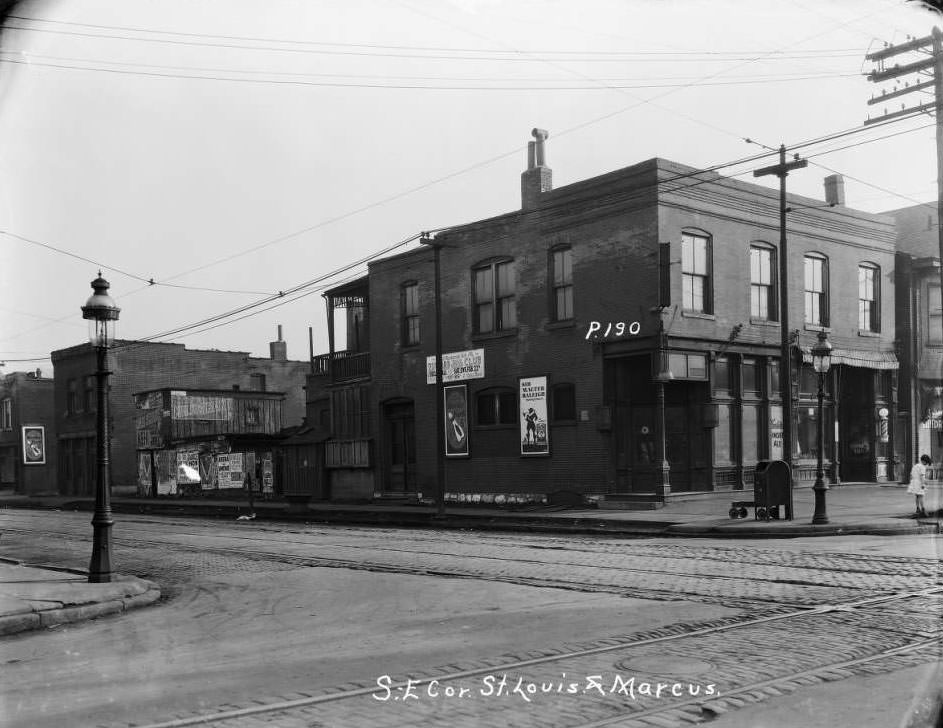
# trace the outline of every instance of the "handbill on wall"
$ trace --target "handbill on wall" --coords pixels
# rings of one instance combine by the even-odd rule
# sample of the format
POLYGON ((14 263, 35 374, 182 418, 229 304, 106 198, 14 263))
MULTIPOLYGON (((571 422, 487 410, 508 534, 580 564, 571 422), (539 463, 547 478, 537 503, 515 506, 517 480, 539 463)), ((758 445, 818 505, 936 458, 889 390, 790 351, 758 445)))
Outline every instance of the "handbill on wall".
POLYGON ((523 378, 519 379, 519 401, 521 413, 520 427, 521 447, 521 455, 549 455, 549 433, 547 417, 547 376, 536 377, 523 378))
POLYGON ((447 457, 460 457, 469 456, 467 389, 467 385, 462 384, 443 387, 443 404, 445 411, 445 453, 447 457))

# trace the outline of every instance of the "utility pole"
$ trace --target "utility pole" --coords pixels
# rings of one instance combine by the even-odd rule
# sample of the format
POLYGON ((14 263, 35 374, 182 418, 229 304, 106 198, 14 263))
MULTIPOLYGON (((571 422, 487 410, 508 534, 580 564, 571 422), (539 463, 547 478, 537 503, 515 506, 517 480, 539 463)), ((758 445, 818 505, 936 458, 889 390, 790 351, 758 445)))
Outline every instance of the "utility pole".
MULTIPOLYGON (((943 31, 935 26, 929 36, 911 39, 898 46, 889 45, 883 49, 866 55, 866 59, 877 64, 877 68, 868 75, 868 80, 877 83, 894 79, 910 74, 920 74, 925 80, 912 84, 906 80, 903 87, 888 92, 883 90, 880 96, 874 96, 868 101, 868 105, 878 104, 913 92, 933 90, 934 101, 907 108, 903 102, 901 110, 889 113, 885 107, 883 115, 873 119, 869 117, 863 124, 869 125, 897 118, 906 118, 925 113, 935 113, 936 122, 937 172, 938 173, 937 226, 940 285, 943 292, 943 31), (895 63, 891 68, 886 68, 886 60, 905 53, 917 53, 924 56, 918 60, 904 65, 895 63)), ((912 435, 913 456, 917 455, 917 439, 915 430, 912 435)), ((916 380, 911 372, 911 388, 916 389, 916 380)), ((912 425, 916 427, 915 413, 911 412, 912 425)), ((943 370, 939 376, 943 382, 943 370)))
POLYGON ((780 181, 780 205, 779 284, 781 342, 780 365, 780 384, 783 414, 783 459, 789 469, 790 477, 789 500, 786 518, 790 521, 793 517, 792 468, 793 414, 792 397, 792 378, 791 333, 789 325, 788 264, 786 226, 786 178, 790 170, 807 167, 808 161, 796 158, 790 162, 786 162, 786 146, 781 144, 779 151, 780 160, 778 164, 759 169, 753 172, 754 177, 777 175, 780 181))

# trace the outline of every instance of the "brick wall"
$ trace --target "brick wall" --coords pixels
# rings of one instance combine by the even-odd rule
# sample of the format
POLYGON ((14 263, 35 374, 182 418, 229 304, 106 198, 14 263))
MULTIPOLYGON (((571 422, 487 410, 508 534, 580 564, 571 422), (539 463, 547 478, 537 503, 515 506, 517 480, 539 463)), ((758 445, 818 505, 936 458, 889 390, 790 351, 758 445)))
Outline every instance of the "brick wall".
MULTIPOLYGON (((250 357, 247 353, 188 349, 182 344, 119 342, 109 356, 110 366, 112 440, 111 463, 113 485, 133 485, 137 478, 133 393, 167 387, 185 389, 231 389, 234 385, 248 392, 258 387, 252 374, 264 374, 266 391, 285 393, 283 420, 285 427, 301 424, 305 414, 304 382, 310 366, 308 362, 284 361, 250 357)), ((87 438, 95 436, 95 411, 69 414, 67 404, 68 383, 70 379, 82 380, 96 371, 96 354, 89 344, 52 352, 55 375, 55 409, 59 438, 87 438)))

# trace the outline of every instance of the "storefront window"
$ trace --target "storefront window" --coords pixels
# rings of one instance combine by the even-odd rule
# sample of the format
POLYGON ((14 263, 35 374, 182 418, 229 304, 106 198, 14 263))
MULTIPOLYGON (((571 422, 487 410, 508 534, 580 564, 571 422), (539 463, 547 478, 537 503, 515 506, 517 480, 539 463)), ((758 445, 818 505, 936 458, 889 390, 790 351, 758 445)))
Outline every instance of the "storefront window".
POLYGON ((716 357, 714 364, 714 389, 716 394, 727 396, 730 394, 730 374, 729 361, 726 356, 716 357))
POLYGON ((723 404, 717 404, 717 425, 714 429, 714 456, 715 464, 727 464, 732 463, 734 459, 732 429, 732 409, 731 405, 723 404))
POLYGON ((744 358, 742 364, 742 371, 743 393, 746 395, 758 395, 760 388, 760 379, 757 360, 753 358, 744 358))
MULTIPOLYGON (((798 407, 797 415, 798 423, 798 430, 796 436, 798 447, 796 457, 814 459, 818 457, 818 424, 817 407, 803 404, 798 407)), ((825 448, 823 456, 826 460, 830 460, 832 455, 833 429, 830 406, 826 405, 824 411, 824 436, 825 448)))
POLYGON ((778 361, 771 361, 769 364, 769 397, 779 397, 781 393, 780 390, 780 369, 778 361))
POLYGON ((754 463, 760 459, 759 446, 760 439, 759 424, 759 407, 755 405, 744 405, 742 411, 742 431, 743 453, 743 463, 746 464, 754 463))

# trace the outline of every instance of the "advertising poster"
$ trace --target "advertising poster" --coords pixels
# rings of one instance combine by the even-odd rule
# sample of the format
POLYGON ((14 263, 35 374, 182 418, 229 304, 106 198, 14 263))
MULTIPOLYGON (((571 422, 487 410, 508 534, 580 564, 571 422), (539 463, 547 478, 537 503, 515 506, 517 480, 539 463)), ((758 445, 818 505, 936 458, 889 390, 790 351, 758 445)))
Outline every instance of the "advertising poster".
POLYGON ((445 411, 445 453, 447 457, 464 457, 469 455, 467 389, 467 385, 462 384, 443 387, 443 403, 445 411))
POLYGON ((175 495, 178 493, 176 476, 177 454, 175 450, 163 450, 156 453, 156 459, 158 486, 158 495, 175 495))
POLYGON ((770 441, 770 460, 781 460, 783 457, 783 439, 784 435, 782 405, 770 405, 769 411, 770 411, 769 431, 770 441))
POLYGON ((199 452, 195 450, 183 450, 177 452, 177 473, 176 477, 178 485, 199 485, 201 481, 199 461, 199 452))
MULTIPOLYGON (((444 353, 442 357, 442 375, 444 383, 482 378, 484 377, 484 349, 479 349, 458 352, 444 353)), ((427 384, 436 384, 435 356, 429 356, 426 361, 427 369, 427 384)))
POLYGON ((264 494, 272 494, 274 491, 274 487, 273 466, 271 453, 265 453, 262 462, 262 489, 264 494))
POLYGON ((46 463, 45 438, 43 426, 22 426, 23 463, 29 465, 46 463))
POLYGON ((243 458, 243 453, 217 454, 217 472, 218 488, 223 489, 242 488, 244 479, 243 458))
POLYGON ((519 401, 521 413, 520 427, 521 449, 521 455, 549 455, 549 432, 547 418, 547 376, 536 377, 524 378, 519 379, 519 401))

